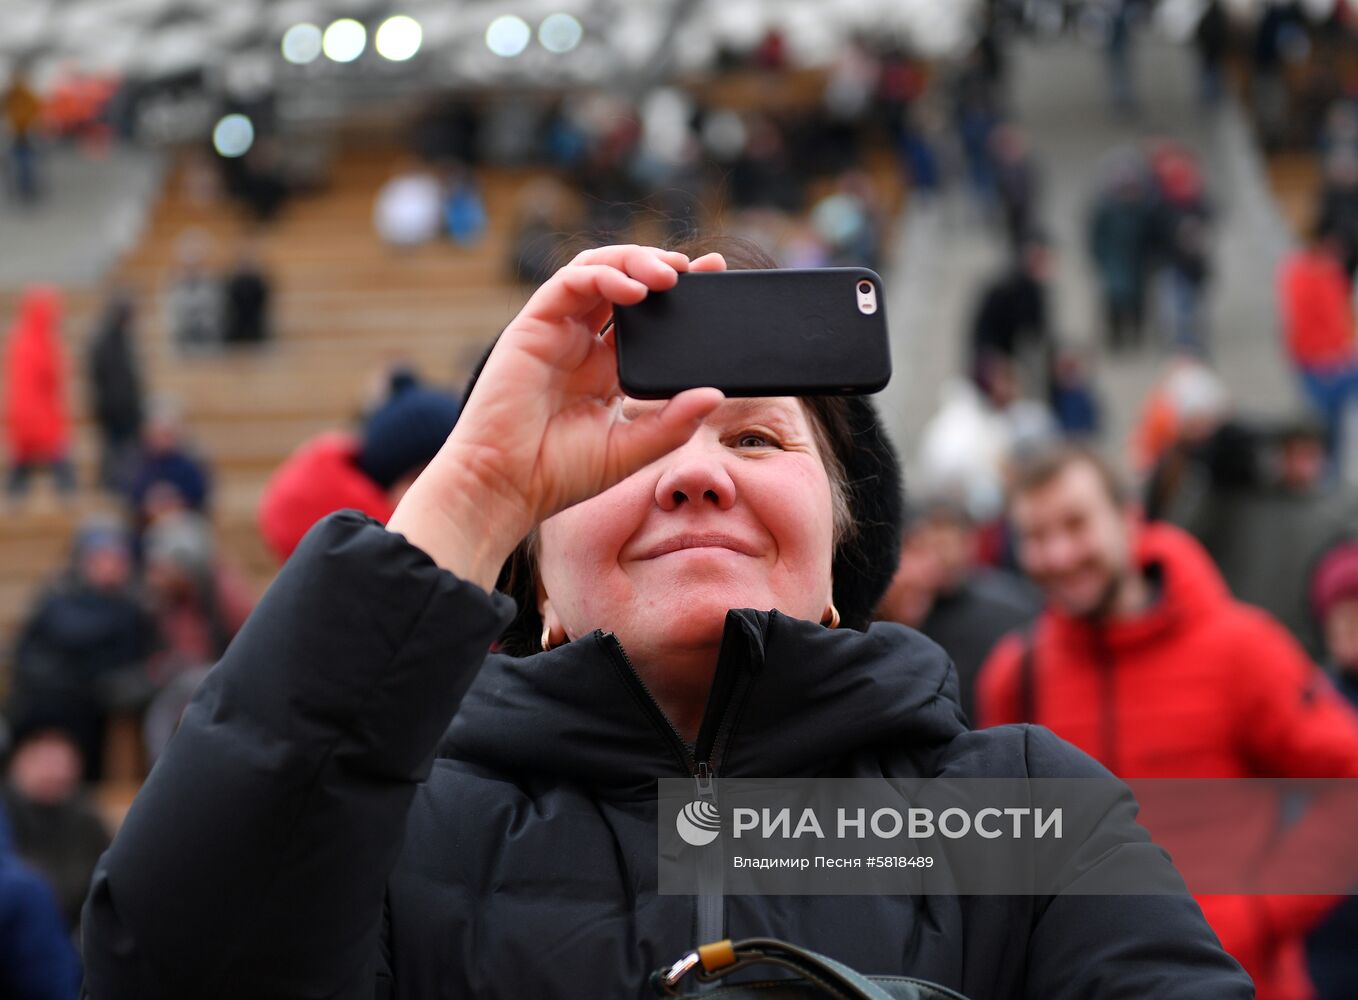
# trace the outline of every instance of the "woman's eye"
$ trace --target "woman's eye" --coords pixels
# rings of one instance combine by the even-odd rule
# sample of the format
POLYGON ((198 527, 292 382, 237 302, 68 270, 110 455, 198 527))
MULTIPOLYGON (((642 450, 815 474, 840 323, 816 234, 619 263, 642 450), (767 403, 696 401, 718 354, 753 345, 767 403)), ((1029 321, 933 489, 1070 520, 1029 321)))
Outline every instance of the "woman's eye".
POLYGON ((753 432, 745 432, 736 437, 736 446, 742 448, 750 448, 771 447, 777 443, 769 436, 761 433, 753 432))

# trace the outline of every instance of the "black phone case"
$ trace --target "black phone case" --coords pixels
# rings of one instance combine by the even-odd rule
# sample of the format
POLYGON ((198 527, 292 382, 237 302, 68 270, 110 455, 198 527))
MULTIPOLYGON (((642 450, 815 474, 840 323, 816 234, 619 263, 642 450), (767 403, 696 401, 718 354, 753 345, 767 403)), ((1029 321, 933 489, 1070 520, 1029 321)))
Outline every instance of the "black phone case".
POLYGON ((714 386, 733 396, 869 394, 883 389, 890 378, 891 368, 882 280, 870 268, 755 270, 681 274, 674 289, 652 293, 638 305, 614 308, 620 383, 625 393, 639 399, 668 398, 687 388, 714 386), (865 315, 858 306, 857 283, 870 280, 876 288, 877 312, 865 315))

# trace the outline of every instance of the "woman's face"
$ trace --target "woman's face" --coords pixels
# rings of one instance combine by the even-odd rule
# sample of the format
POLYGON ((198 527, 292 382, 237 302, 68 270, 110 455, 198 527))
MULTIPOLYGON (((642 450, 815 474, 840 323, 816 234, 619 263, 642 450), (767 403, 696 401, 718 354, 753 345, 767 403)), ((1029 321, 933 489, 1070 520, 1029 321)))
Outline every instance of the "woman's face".
MULTIPOLYGON (((615 632, 630 652, 653 656, 710 646, 719 641, 727 611, 732 608, 775 609, 800 619, 821 620, 829 607, 834 536, 832 489, 807 413, 796 397, 731 399, 721 404, 685 445, 600 494, 555 515, 541 525, 538 552, 540 606, 557 642, 601 628, 615 632)), ((627 400, 623 415, 632 417, 663 403, 627 400)))

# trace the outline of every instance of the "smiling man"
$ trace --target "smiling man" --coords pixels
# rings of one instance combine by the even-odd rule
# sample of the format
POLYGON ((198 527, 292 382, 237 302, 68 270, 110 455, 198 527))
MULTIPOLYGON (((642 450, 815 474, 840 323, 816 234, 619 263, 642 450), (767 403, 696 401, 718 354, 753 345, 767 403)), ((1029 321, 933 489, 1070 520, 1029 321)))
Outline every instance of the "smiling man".
MULTIPOLYGON (((1008 507, 1021 562, 1048 602, 1034 630, 1002 642, 982 669, 977 695, 979 721, 986 726, 1022 721, 1044 725, 1096 758, 1121 778, 1358 778, 1358 719, 1284 628, 1263 611, 1234 600, 1207 554, 1191 536, 1167 524, 1143 524, 1111 469, 1093 452, 1069 445, 1041 455, 1017 470, 1008 507)), ((1333 902, 1324 896, 1209 896, 1198 899, 1211 927, 1255 980, 1259 1000, 1300 1000, 1311 995, 1303 963, 1302 936, 1333 902)), ((1279 818, 1254 812, 1221 820, 1230 830, 1219 842, 1243 869, 1265 856, 1279 818)))

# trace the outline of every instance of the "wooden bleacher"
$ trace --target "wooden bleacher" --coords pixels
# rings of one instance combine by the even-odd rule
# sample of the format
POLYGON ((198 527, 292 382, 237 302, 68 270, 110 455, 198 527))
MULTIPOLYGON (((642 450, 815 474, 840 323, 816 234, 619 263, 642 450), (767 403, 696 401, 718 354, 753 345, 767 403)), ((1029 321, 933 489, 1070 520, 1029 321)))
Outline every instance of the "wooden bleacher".
MULTIPOLYGON (((120 263, 113 277, 139 294, 138 331, 143 372, 150 392, 170 394, 182 403, 191 438, 214 470, 213 517, 220 547, 262 591, 278 568, 256 530, 256 509, 266 479, 296 446, 322 429, 353 425, 373 378, 395 359, 413 363, 428 380, 459 387, 488 341, 514 316, 530 292, 508 278, 507 264, 518 193, 546 171, 496 168, 478 176, 490 221, 484 240, 473 250, 444 244, 399 251, 384 246, 375 234, 371 215, 376 191, 405 157, 396 145, 353 144, 338 150, 326 191, 295 201, 263 232, 254 232, 237 208, 223 201, 204 202, 185 181, 188 164, 172 171, 138 244, 120 263), (177 349, 167 325, 163 299, 172 281, 178 241, 192 229, 211 236, 211 267, 225 268, 247 244, 274 279, 272 342, 256 350, 195 355, 177 349)), ((17 626, 43 582, 62 566, 78 523, 92 512, 115 510, 113 502, 91 490, 97 459, 97 437, 85 414, 83 353, 101 301, 98 289, 68 291, 65 331, 75 423, 74 454, 83 491, 73 505, 59 505, 44 482, 31 502, 0 519, 0 676, 17 626)), ((97 793, 111 822, 118 823, 142 779, 136 729, 127 724, 117 727, 109 755, 109 779, 97 793)), ((890 150, 875 150, 867 167, 881 189, 883 207, 893 216, 903 202, 904 190, 890 150)), ((16 295, 0 295, 0 317, 12 317, 16 295)), ((806 80, 799 89, 815 99, 820 81, 806 80)))
MULTIPOLYGON (((506 264, 517 191, 538 173, 497 169, 481 177, 490 222, 483 244, 469 251, 446 244, 402 252, 389 249, 376 237, 371 220, 374 195, 401 157, 396 147, 345 150, 337 159, 327 191, 289 204, 281 218, 262 233, 252 233, 233 205, 195 202, 174 173, 154 209, 139 245, 120 263, 115 277, 140 293, 139 336, 144 377, 151 392, 173 395, 182 403, 192 440, 214 470, 213 517, 220 545, 262 592, 278 567, 256 531, 256 507, 266 479, 297 445, 322 429, 352 425, 373 375, 398 358, 415 364, 429 381, 459 387, 485 344, 516 312, 528 293, 507 278, 506 264), (171 340, 162 299, 172 279, 176 242, 190 228, 212 234, 212 266, 226 267, 247 240, 274 279, 274 341, 256 351, 186 356, 171 340)), ((63 565, 74 532, 85 516, 117 509, 115 503, 89 488, 95 477, 98 439, 87 417, 82 356, 100 305, 97 288, 67 291, 65 333, 75 431, 73 449, 82 490, 73 504, 60 505, 42 480, 30 500, 0 517, 0 646, 6 659, 18 626, 44 582, 63 565)), ((138 757, 124 746, 111 748, 110 780, 99 793, 112 819, 117 821, 140 780, 138 757)), ((0 317, 11 318, 18 295, 0 295, 0 317)), ((122 744, 137 737, 123 727, 122 744)))

